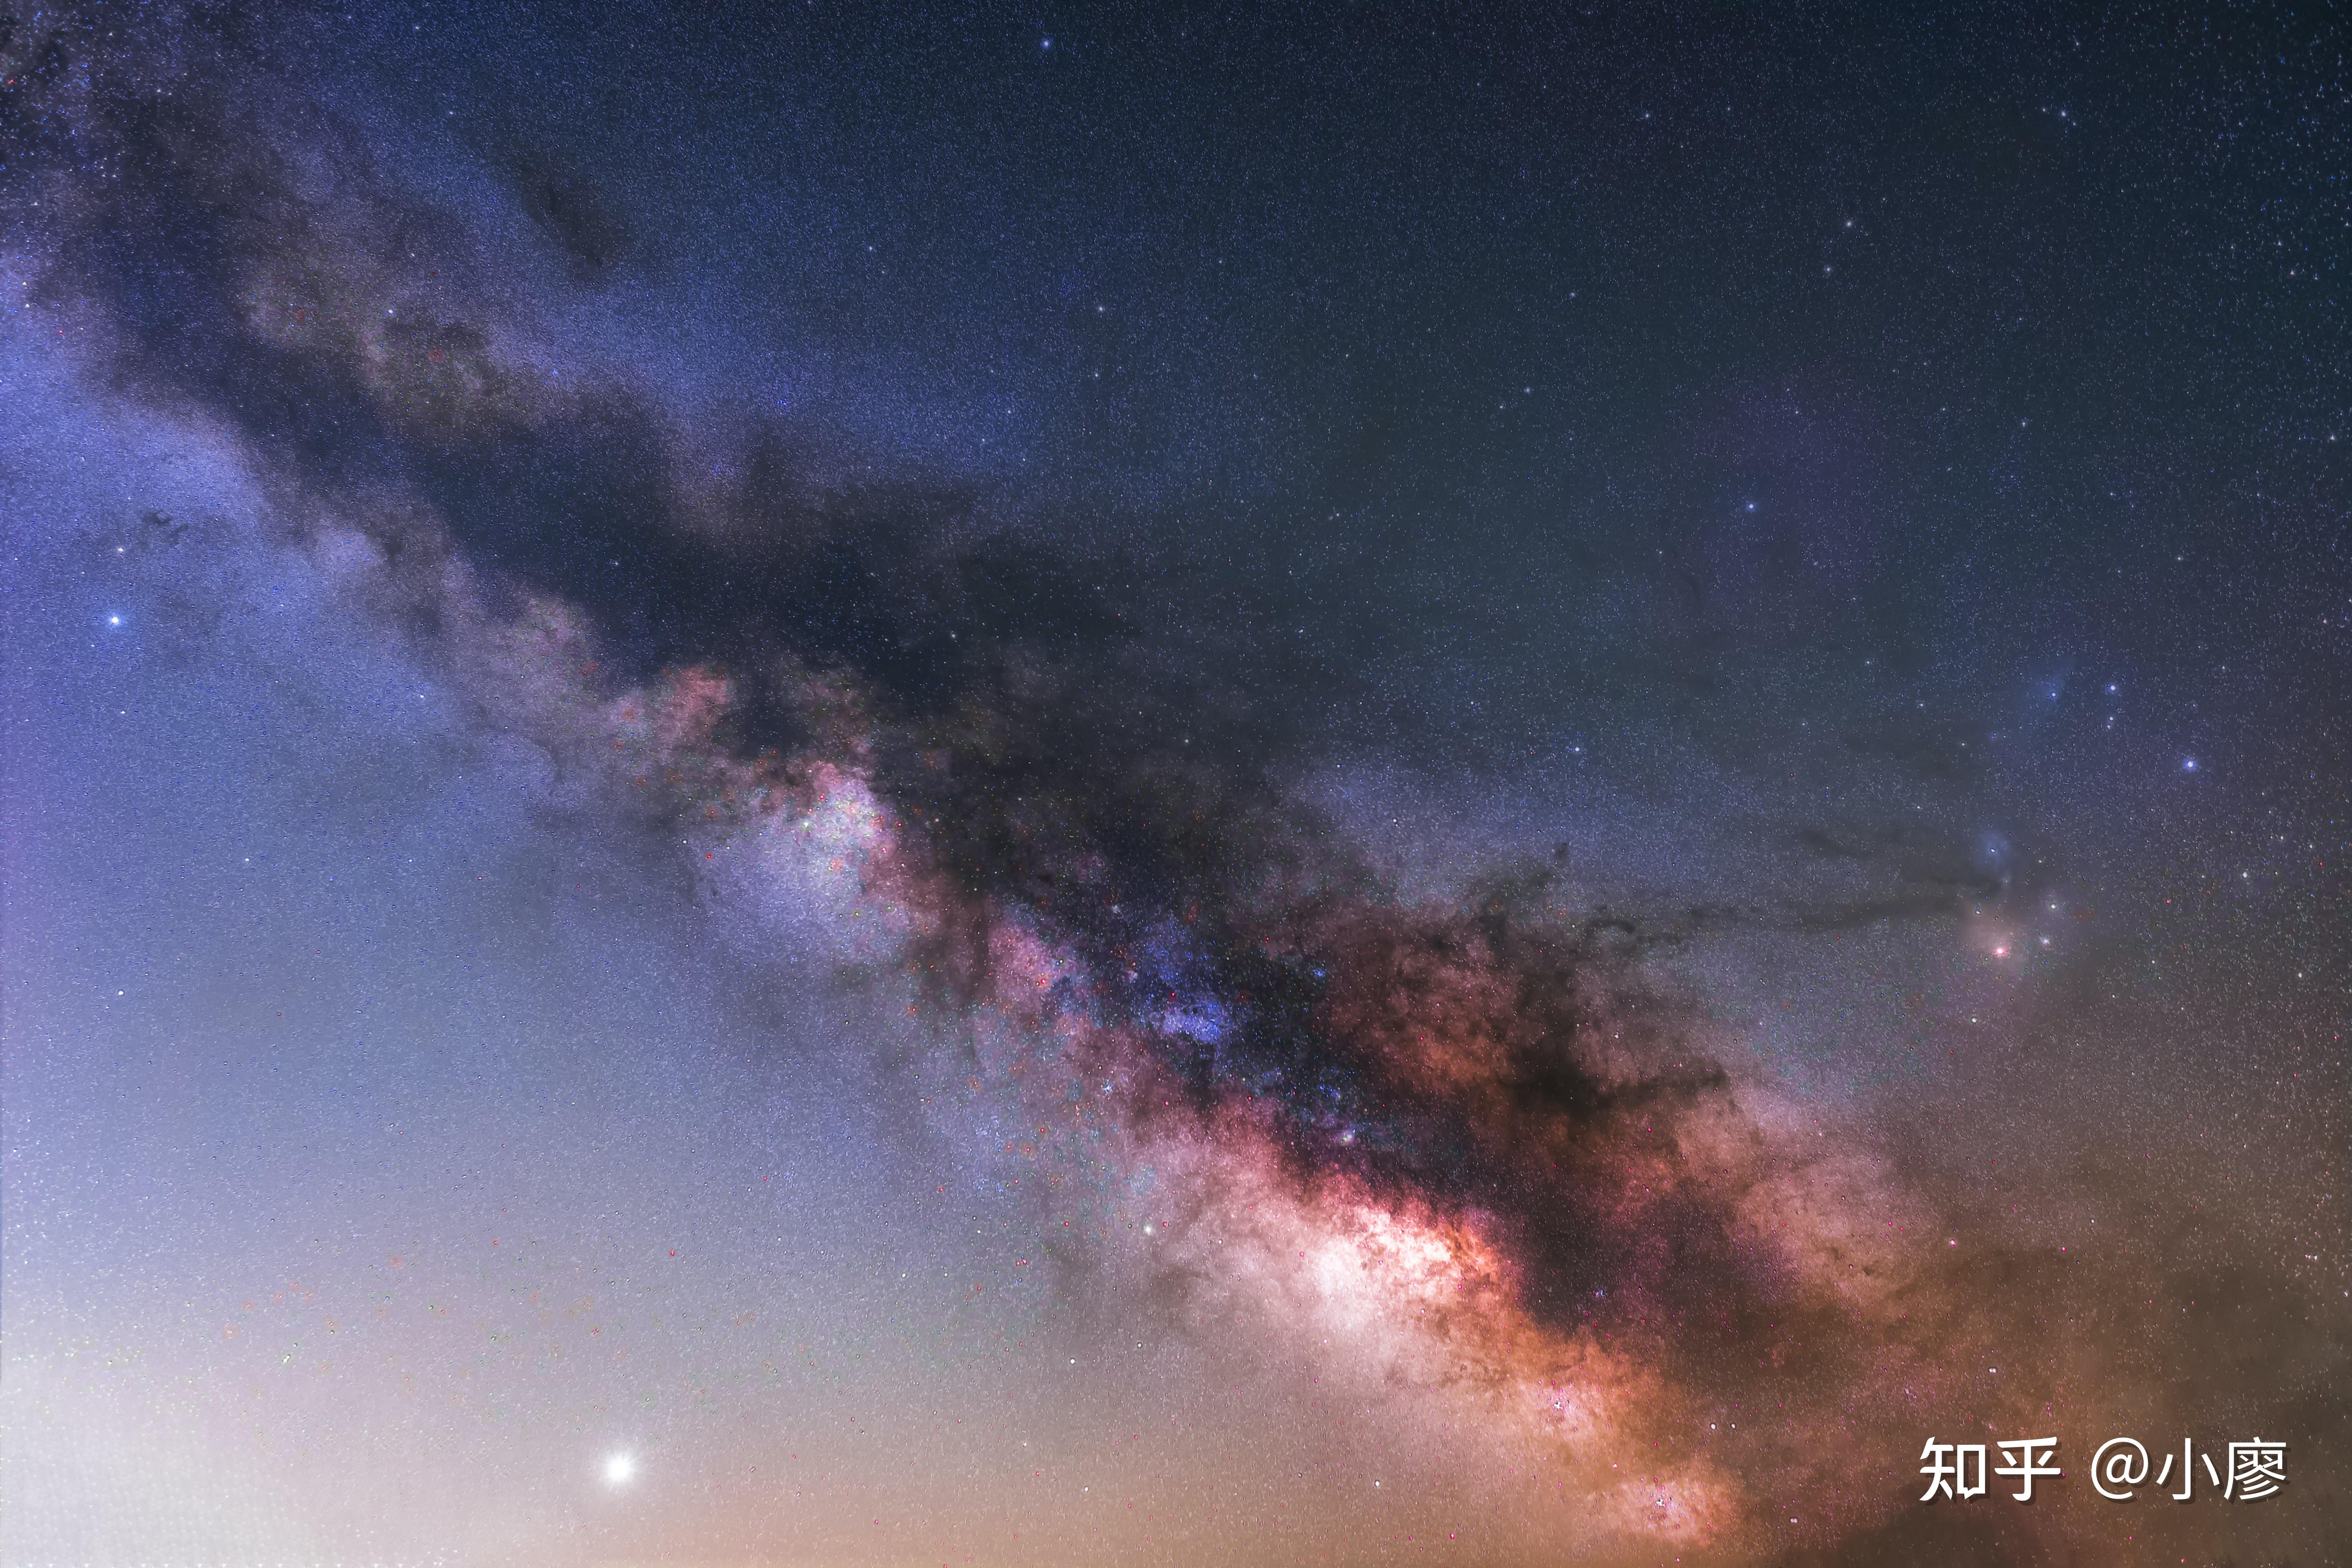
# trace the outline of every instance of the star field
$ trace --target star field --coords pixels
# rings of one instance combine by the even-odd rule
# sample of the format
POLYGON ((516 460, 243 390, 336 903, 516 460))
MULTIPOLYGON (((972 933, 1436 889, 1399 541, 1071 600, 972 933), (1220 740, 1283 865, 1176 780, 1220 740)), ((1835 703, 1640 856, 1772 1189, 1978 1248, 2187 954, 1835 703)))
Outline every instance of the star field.
POLYGON ((2352 654, 2349 97, 2341 32, 2319 11, 1783 10, 664 9, 90 5, 0 20, 0 499, 7 602, 0 1558, 12 1563, 1885 1563, 2325 1561, 2345 1526, 2347 671, 2352 654), (2261 1503, 2103 1500, 2087 1480, 2102 1439, 2208 1446, 2284 1436, 2287 1484, 2261 1503), (2057 1435, 2062 1471, 2034 1500, 1919 1500, 1921 1444, 2057 1435))

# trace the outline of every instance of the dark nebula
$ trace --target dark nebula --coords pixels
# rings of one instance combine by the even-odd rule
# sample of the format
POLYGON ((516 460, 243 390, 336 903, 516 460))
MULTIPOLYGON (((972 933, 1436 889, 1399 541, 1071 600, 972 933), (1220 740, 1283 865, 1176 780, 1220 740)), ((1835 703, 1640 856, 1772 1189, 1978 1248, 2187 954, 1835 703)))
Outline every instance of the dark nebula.
MULTIPOLYGON (((1419 1498, 1351 1534, 1352 1479, 1266 1460, 1287 1538, 1223 1503, 1190 1535, 975 1525, 971 1560, 1806 1562, 2326 1561, 2343 1526, 2342 1298, 2344 422, 2341 232, 2294 209, 2345 150, 2341 45, 2287 12, 2220 21, 2210 81, 2189 33, 2088 17, 1912 22, 1968 86, 1911 102, 1895 24, 1742 12, 1573 25, 1424 17, 1073 19, 1064 35, 1001 18, 877 18, 877 58, 845 65, 829 23, 512 18, 512 24, 95 5, 15 18, 0 37, 8 228, 18 345, 232 468, 263 498, 247 549, 339 574, 331 610, 457 695, 470 740, 544 758, 551 832, 685 879, 680 940, 788 969, 772 907, 845 934, 833 1037, 751 1054, 757 1069, 879 1099, 891 1182, 992 1191, 1032 1338, 1165 1336, 1210 1366, 1261 1368, 1275 1403, 1331 1396, 1420 1457, 1419 1498), (2260 1510, 2102 1502, 2084 1478, 2101 1437, 2253 1435, 2291 1437, 2294 1483, 2260 1510), (2158 217, 2267 179, 2188 141, 2242 68, 2310 119, 2256 119, 2284 163, 2260 224, 2174 262, 2158 217), (2067 1479, 2036 1504, 1920 1505, 1920 1444, 2060 1433, 2067 1479), (962 135, 1011 187, 1061 158, 1100 161, 1104 194, 957 195, 962 135), (396 134, 472 54, 534 83, 396 134), (2152 92, 2166 153, 2145 168, 2082 121, 2152 92), (1427 46, 1478 77, 1495 125, 1464 132, 1427 46), (1263 55, 1300 70, 1295 127, 1262 120, 1263 55), (1010 237, 1016 219, 1087 238, 1062 268, 1010 237), (1812 117, 1791 102, 1841 58, 1868 74, 1812 117), (1156 105, 1113 110, 1155 81, 1210 138, 1188 149, 1156 105), (729 106, 772 90, 784 107, 730 147, 729 106), (992 89, 1051 57, 1090 86, 992 89), (1222 121, 1223 50, 1251 58, 1222 121)), ((751 1479, 708 1489, 578 1561, 745 1561, 751 1479)), ((193 584, 225 535, 132 494, 142 548, 193 584)), ((573 1537, 464 1539, 457 1561, 573 1561, 573 1537)), ((894 1560, 932 1540, 837 1537, 844 1560, 894 1560)), ((1174 1455, 1153 1508, 1181 1510, 1193 1458, 1174 1455)), ((585 882, 506 868, 551 904, 585 882)), ((646 1110, 659 1139, 696 1136, 677 1104, 646 1110)))

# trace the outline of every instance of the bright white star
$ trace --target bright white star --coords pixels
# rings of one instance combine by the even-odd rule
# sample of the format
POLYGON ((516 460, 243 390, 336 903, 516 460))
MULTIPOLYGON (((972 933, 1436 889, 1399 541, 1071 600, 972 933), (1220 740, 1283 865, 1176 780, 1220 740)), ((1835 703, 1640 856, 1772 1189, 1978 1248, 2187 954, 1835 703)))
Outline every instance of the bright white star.
POLYGON ((627 1485, 634 1478, 636 1467, 634 1457, 626 1453, 616 1453, 607 1458, 604 1466, 604 1476, 608 1485, 618 1487, 627 1485))

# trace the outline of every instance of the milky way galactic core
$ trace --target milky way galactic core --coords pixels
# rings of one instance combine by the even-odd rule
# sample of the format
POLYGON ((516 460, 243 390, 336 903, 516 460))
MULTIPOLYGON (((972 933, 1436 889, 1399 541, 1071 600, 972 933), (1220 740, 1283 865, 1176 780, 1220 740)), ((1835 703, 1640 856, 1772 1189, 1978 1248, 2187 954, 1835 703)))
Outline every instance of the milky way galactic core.
POLYGON ((2352 652, 2349 98, 2340 29, 2292 9, 2149 18, 2006 10, 1029 14, 90 5, 0 21, 0 507, 7 539, 3 1559, 11 1563, 2326 1563, 2352 1538, 2346 1409, 2347 652, 2352 652))

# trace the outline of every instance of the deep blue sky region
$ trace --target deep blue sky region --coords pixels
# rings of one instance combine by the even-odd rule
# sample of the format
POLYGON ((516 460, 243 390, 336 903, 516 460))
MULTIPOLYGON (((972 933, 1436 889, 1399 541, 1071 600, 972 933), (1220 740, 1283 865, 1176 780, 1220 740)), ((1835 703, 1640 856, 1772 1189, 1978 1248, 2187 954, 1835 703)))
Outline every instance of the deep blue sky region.
POLYGON ((0 1559, 11 1563, 1973 1563, 2331 1561, 2346 1534, 2347 813, 2352 642, 2352 99, 2342 21, 2320 6, 999 8, 96 4, 0 17, 0 1559), (1937 1444, 2056 1438, 2037 1493, 1928 1500, 1937 1444), (2094 1451, 2121 1437, 2153 1458, 2127 1501, 2094 1451), (2231 1450, 2286 1444, 2271 1495, 2231 1450))

